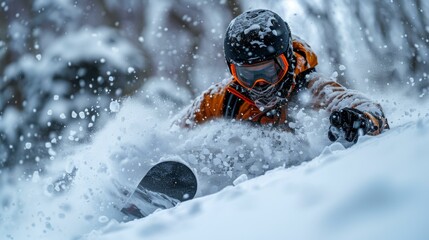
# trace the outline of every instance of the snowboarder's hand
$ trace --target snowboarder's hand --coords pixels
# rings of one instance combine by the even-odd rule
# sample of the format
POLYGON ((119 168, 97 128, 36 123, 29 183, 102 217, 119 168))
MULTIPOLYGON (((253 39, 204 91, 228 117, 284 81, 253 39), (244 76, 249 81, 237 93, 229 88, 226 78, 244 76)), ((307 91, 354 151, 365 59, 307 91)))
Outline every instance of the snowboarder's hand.
POLYGON ((372 122, 366 114, 356 109, 349 108, 345 108, 340 110, 332 112, 330 118, 330 123, 331 125, 329 129, 328 136, 331 141, 336 141, 340 136, 344 136, 345 139, 350 142, 356 142, 359 136, 367 134, 369 131, 373 131, 377 130, 372 122))

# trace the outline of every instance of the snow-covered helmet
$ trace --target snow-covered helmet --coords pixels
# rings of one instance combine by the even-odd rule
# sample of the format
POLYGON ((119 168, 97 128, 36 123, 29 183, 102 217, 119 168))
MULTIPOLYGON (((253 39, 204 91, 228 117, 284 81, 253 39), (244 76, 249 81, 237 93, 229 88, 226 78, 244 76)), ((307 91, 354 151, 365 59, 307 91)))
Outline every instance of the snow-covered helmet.
POLYGON ((291 32, 286 22, 277 14, 269 10, 258 9, 260 10, 251 10, 241 14, 231 21, 226 32, 224 42, 224 49, 226 61, 231 72, 239 84, 249 91, 250 98, 262 107, 270 107, 277 103, 279 99, 284 98, 287 93, 293 84, 293 52, 291 32))

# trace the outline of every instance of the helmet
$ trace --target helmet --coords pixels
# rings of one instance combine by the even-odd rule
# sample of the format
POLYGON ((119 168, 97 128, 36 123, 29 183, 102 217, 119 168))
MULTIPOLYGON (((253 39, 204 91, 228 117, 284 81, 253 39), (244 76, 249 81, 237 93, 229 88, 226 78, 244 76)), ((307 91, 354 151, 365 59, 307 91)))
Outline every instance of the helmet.
POLYGON ((269 10, 258 9, 260 10, 251 10, 241 14, 231 21, 226 32, 224 42, 224 51, 227 64, 238 83, 248 91, 251 98, 258 106, 258 102, 263 107, 268 107, 278 102, 279 98, 285 98, 285 96, 293 84, 293 52, 291 32, 286 22, 277 14, 269 10), (272 76, 276 78, 275 80, 271 79, 261 80, 267 76, 272 76), (261 69, 266 69, 263 71, 271 71, 271 73, 263 73, 261 69))

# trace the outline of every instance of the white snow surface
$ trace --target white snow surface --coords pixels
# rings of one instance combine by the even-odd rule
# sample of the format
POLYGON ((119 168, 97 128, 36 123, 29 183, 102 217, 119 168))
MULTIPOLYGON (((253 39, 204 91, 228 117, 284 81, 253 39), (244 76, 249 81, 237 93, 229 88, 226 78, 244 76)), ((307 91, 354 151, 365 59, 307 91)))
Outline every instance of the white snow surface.
POLYGON ((114 119, 85 146, 74 148, 67 147, 55 153, 57 158, 46 171, 26 172, 23 168, 0 174, 1 213, 0 218, 0 239, 201 239, 285 239, 426 239, 429 235, 426 225, 428 218, 429 182, 426 176, 428 169, 429 112, 426 104, 404 101, 381 100, 391 123, 392 129, 377 137, 364 137, 355 145, 347 149, 340 143, 331 144, 326 136, 327 127, 323 113, 299 112, 298 117, 307 128, 298 131, 296 135, 271 129, 224 121, 213 122, 191 130, 171 127, 172 111, 163 99, 142 93, 142 99, 137 98, 123 102, 114 119), (132 191, 151 166, 162 160, 182 161, 189 165, 197 175, 199 183, 196 199, 183 203, 172 209, 159 211, 143 219, 127 222, 118 210, 125 202, 115 186, 120 185, 132 191), (72 173, 77 168, 76 175, 70 184, 51 184, 65 173, 72 173))
POLYGON ((322 154, 311 161, 296 167, 275 169, 262 176, 242 183, 237 186, 230 186, 215 194, 183 203, 172 209, 157 212, 146 218, 126 223, 119 223, 112 221, 102 229, 92 231, 84 239, 255 239, 429 239, 429 231, 427 225, 429 218, 429 182, 427 176, 429 169, 429 150, 427 146, 429 139, 429 117, 403 125, 377 137, 366 137, 355 146, 345 150, 338 142, 326 147, 322 154))

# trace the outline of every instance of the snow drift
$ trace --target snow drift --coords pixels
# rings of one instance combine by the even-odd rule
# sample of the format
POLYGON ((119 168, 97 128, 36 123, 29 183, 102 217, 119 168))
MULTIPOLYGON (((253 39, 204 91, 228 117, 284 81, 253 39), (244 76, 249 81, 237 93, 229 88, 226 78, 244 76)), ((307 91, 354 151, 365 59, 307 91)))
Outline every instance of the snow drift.
POLYGON ((377 137, 365 138, 352 148, 344 149, 341 144, 335 143, 326 148, 321 155, 309 162, 287 169, 280 168, 234 187, 228 187, 216 194, 183 203, 175 208, 158 212, 146 218, 127 223, 110 222, 107 227, 92 232, 83 239, 275 239, 427 239, 429 235, 427 224, 429 220, 429 182, 427 176, 429 169, 429 148, 429 117, 406 124, 377 137))
POLYGON ((171 127, 172 109, 159 107, 158 99, 165 106, 175 106, 155 97, 145 98, 150 89, 146 89, 141 98, 151 100, 142 105, 138 97, 115 107, 116 117, 101 131, 94 136, 92 143, 76 148, 65 147, 56 157, 63 161, 53 161, 47 170, 30 172, 20 169, 0 174, 0 198, 1 202, 0 227, 0 237, 7 239, 114 239, 121 237, 129 239, 148 239, 241 238, 255 239, 265 237, 277 239, 286 237, 315 239, 326 238, 403 239, 407 236, 417 239, 429 236, 424 226, 427 221, 428 180, 425 176, 428 169, 427 159, 429 134, 429 112, 423 104, 420 108, 413 102, 406 107, 406 102, 383 101, 392 129, 378 137, 364 137, 355 145, 347 149, 340 143, 331 144, 326 136, 328 126, 322 113, 301 112, 298 116, 305 127, 295 135, 270 129, 250 127, 245 124, 222 121, 210 123, 190 131, 171 127), (126 223, 119 210, 124 200, 117 188, 133 190, 150 166, 167 159, 187 162, 198 173, 199 187, 196 200, 185 202, 173 209, 157 212, 144 219, 126 223))

